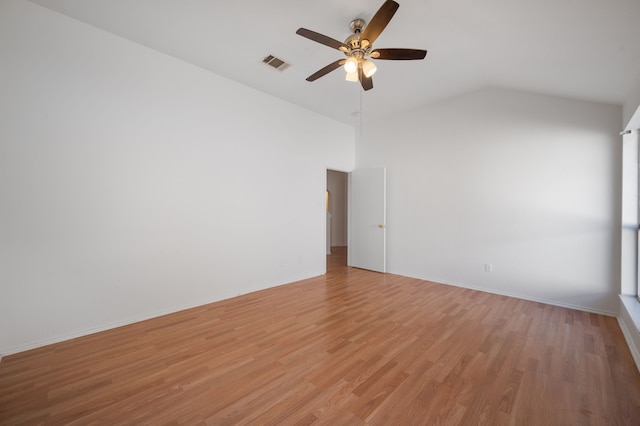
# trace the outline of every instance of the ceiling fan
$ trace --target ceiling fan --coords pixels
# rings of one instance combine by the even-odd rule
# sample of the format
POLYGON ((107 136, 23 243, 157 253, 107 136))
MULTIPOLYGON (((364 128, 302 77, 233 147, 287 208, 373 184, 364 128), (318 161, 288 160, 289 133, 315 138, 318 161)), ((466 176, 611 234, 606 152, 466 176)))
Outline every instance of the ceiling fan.
POLYGON ((359 18, 352 20, 349 26, 353 33, 346 39, 344 43, 324 35, 304 28, 299 28, 295 33, 311 40, 343 52, 347 58, 335 61, 306 78, 306 80, 312 82, 338 68, 344 66, 346 73, 346 81, 359 81, 365 91, 373 88, 372 76, 378 67, 369 59, 392 60, 421 60, 425 58, 427 51, 418 49, 391 48, 381 49, 372 49, 375 41, 389 23, 399 7, 398 3, 392 0, 386 0, 367 25, 364 20, 359 18))

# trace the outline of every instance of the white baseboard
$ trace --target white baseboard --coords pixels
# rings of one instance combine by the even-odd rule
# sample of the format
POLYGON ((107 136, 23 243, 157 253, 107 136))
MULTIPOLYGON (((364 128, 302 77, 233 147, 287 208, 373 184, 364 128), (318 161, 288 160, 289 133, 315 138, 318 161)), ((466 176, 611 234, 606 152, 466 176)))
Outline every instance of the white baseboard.
MULTIPOLYGON (((219 300, 213 300, 197 305, 193 305, 178 307, 165 311, 163 311, 102 325, 98 327, 82 330, 62 335, 58 335, 52 338, 38 340, 14 347, 0 348, 0 363, 4 355, 5 356, 56 343, 124 326, 143 321, 160 316, 169 314, 192 308, 217 301, 219 300)), ((562 303, 552 300, 532 297, 515 293, 505 292, 453 282, 443 282, 442 280, 419 277, 411 277, 417 279, 479 291, 536 302, 588 312, 610 316, 617 317, 621 328, 638 368, 640 369, 640 354, 639 350, 635 345, 628 328, 625 323, 616 312, 605 311, 577 305, 562 303)))
POLYGON ((584 306, 560 302, 556 300, 532 297, 527 295, 502 291, 455 282, 449 282, 441 280, 419 277, 411 277, 414 278, 441 284, 449 285, 483 292, 493 294, 505 296, 540 303, 571 309, 608 316, 613 317, 618 317, 618 312, 607 311, 584 306))
POLYGON ((253 289, 244 293, 239 293, 235 295, 227 295, 215 299, 189 304, 180 305, 151 313, 133 317, 126 319, 109 323, 103 324, 99 326, 76 331, 64 334, 60 334, 49 338, 35 340, 24 344, 6 347, 0 347, 0 362, 2 357, 37 348, 105 331, 162 316, 205 305, 223 300, 231 299, 238 296, 263 290, 269 288, 275 287, 323 275, 326 272, 318 272, 311 275, 304 275, 300 277, 292 277, 292 280, 285 283, 271 283, 266 287, 253 289))
POLYGON ((629 331, 627 326, 625 322, 618 316, 618 322, 625 339, 630 350, 632 356, 639 371, 640 371, 640 349, 636 347, 631 336, 631 332, 629 331))
POLYGON ((54 337, 32 341, 24 344, 11 347, 0 348, 0 363, 4 356, 6 356, 41 347, 105 331, 166 315, 201 306, 216 301, 211 301, 202 304, 179 306, 166 310, 144 315, 134 317, 124 320, 112 322, 95 327, 76 331, 69 333, 54 336, 54 337))
POLYGON ((621 311, 618 317, 618 322, 636 365, 636 366, 640 372, 640 303, 635 296, 631 296, 621 295, 621 311))

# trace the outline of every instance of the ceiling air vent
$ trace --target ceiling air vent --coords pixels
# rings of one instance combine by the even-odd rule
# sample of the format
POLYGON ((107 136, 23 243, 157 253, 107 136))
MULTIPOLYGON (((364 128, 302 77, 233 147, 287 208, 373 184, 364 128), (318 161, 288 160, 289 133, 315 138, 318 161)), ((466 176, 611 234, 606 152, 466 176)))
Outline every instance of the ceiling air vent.
POLYGON ((283 71, 291 65, 280 59, 272 55, 268 55, 261 61, 264 63, 280 71, 283 71))

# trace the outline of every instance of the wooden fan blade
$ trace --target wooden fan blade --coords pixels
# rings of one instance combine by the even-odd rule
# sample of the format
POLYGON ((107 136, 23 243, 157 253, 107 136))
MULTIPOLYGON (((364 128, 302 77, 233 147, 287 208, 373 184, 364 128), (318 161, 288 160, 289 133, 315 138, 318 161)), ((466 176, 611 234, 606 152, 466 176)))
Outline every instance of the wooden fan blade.
POLYGON ((370 56, 372 59, 391 60, 421 60, 425 58, 427 51, 418 49, 390 48, 385 49, 376 49, 371 52, 370 56))
POLYGON ((362 71, 362 66, 361 64, 358 68, 358 76, 361 84, 364 90, 367 91, 373 88, 373 82, 371 77, 369 77, 365 76, 363 70, 362 71))
POLYGON ((312 82, 338 68, 343 65, 346 61, 345 59, 341 59, 334 62, 324 67, 313 74, 306 78, 307 81, 312 82))
POLYGON ((329 37, 313 31, 303 28, 299 28, 295 33, 299 35, 321 44, 345 52, 349 52, 349 47, 343 43, 339 41, 329 37))
POLYGON ((365 28, 360 37, 362 47, 365 48, 372 45, 388 24, 396 12, 399 7, 398 3, 392 0, 387 0, 379 9, 365 28))

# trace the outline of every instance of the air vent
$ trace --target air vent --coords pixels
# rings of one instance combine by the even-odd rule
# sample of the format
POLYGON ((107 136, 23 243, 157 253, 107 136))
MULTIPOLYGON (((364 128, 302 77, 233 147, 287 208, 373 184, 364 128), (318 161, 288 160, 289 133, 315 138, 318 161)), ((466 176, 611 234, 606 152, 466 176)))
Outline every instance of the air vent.
POLYGON ((264 63, 280 71, 283 71, 291 65, 280 59, 272 55, 268 55, 261 61, 264 63))

